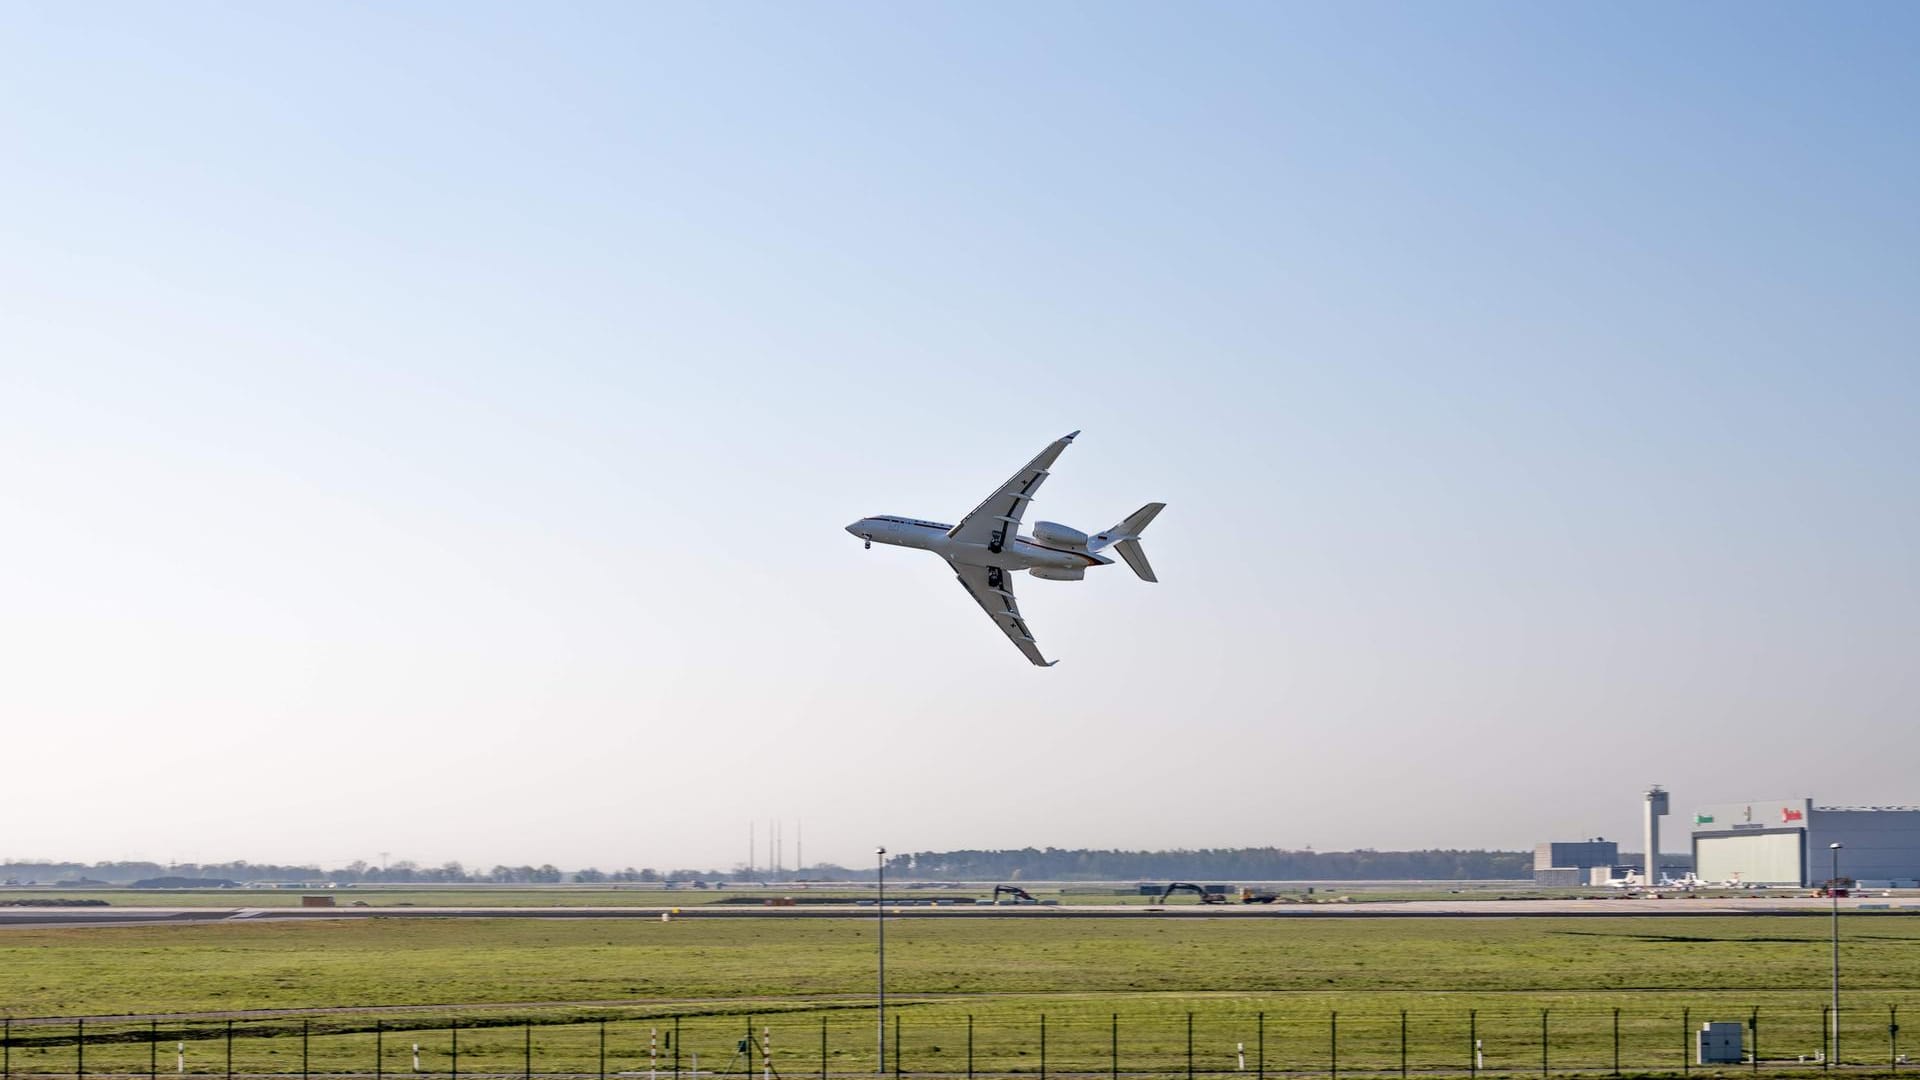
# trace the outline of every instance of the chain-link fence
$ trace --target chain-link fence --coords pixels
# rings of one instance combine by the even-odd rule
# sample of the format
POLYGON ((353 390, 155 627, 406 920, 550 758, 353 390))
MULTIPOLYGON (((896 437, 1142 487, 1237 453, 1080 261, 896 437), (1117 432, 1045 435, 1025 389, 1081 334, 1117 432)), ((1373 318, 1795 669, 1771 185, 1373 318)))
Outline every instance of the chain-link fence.
POLYGON ((620 1017, 431 1014, 372 1019, 356 1011, 226 1019, 6 1020, 0 1035, 0 1080, 48 1078, 272 1077, 597 1078, 801 1080, 841 1076, 1048 1077, 1342 1076, 1687 1074, 1695 1069, 1776 1074, 1911 1067, 1901 1047, 1900 1002, 1852 1004, 1835 1019, 1826 1006, 1726 1005, 1600 1008, 1581 1006, 1345 1010, 1097 1012, 1084 1003, 1049 1014, 1000 1002, 976 1017, 951 1003, 901 1004, 881 1021, 872 1006, 803 1007, 774 1012, 620 1017), (1707 1022, 1738 1025, 1737 1056, 1702 1064, 1695 1039, 1707 1022))

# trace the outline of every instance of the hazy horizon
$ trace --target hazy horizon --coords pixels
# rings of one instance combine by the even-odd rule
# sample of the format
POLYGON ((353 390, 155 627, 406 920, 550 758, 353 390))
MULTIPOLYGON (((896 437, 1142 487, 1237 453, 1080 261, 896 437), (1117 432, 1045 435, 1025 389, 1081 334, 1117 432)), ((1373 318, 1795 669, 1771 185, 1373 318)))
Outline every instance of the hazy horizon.
POLYGON ((1913 5, 626 5, 255 5, 10 5, 0 102, 0 566, 0 849, 189 863, 231 858, 723 867, 745 860, 749 822, 803 821, 809 857, 857 867, 873 852, 980 847, 1501 847, 1602 835, 1638 845, 1640 791, 1657 781, 1673 792, 1672 846, 1695 804, 1792 795, 1832 803, 1920 803, 1920 423, 1920 150, 1913 5), (1164 500, 1144 543, 1161 583, 1105 566, 1078 583, 1017 579, 1022 611, 1057 669, 1032 669, 928 554, 860 546, 843 525, 871 513, 955 520, 1049 441, 1079 428, 1029 517, 1096 529, 1164 500))

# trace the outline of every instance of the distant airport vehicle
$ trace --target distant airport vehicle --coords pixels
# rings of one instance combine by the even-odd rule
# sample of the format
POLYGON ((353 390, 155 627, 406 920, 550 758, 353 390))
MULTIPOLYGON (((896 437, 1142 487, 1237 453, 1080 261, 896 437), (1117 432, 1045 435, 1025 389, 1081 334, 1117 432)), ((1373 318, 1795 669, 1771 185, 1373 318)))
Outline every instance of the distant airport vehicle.
POLYGON ((1144 582, 1158 581, 1140 543, 1140 535, 1166 504, 1149 503, 1105 531, 1092 535, 1055 522, 1037 521, 1032 537, 1018 535, 1026 508, 1048 475, 1050 466, 1078 434, 1077 430, 1052 443, 956 525, 885 515, 864 518, 846 527, 846 531, 861 538, 869 549, 874 542, 931 551, 944 557, 954 569, 961 584, 1010 640, 1035 666, 1048 666, 1016 605, 1011 574, 1024 570, 1043 580, 1079 581, 1089 567, 1112 564, 1114 560, 1100 553, 1111 547, 1144 582))
POLYGON ((1017 886, 1001 884, 995 886, 993 894, 993 904, 999 904, 1003 895, 1008 896, 1014 903, 1038 903, 1037 899, 1029 891, 1017 886))

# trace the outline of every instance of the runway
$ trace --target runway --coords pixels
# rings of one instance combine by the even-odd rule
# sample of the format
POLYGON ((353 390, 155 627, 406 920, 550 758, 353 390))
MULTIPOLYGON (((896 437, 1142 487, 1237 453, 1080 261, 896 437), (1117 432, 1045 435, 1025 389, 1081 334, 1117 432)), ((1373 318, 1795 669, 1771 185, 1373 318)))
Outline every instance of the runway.
MULTIPOLYGON (((1453 900, 1267 905, 1062 905, 888 904, 888 919, 1204 919, 1633 917, 1652 916, 1803 916, 1830 912, 1832 901, 1823 898, 1754 896, 1734 898, 1453 900)), ((89 927, 358 919, 663 919, 874 919, 872 904, 829 904, 794 906, 708 905, 681 907, 349 907, 197 908, 129 907, 120 908, 0 907, 0 929, 35 927, 89 927)), ((1840 900, 1840 909, 1847 913, 1920 915, 1920 895, 1887 898, 1859 897, 1840 900)))

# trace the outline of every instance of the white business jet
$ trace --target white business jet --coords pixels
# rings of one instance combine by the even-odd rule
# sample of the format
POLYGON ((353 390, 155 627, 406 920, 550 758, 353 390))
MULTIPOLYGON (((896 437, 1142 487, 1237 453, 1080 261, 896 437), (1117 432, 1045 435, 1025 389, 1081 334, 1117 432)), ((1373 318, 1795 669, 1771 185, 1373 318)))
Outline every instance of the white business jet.
POLYGON ((1078 430, 1052 443, 956 525, 886 515, 863 518, 845 528, 871 548, 874 542, 932 551, 947 559, 965 589, 1015 645, 1035 665, 1049 667, 1019 612, 1012 587, 1012 574, 1024 569, 1041 580, 1080 581, 1088 567, 1113 564, 1100 552, 1112 547, 1144 582, 1158 581, 1139 541, 1140 535, 1166 504, 1149 503, 1106 531, 1092 535, 1054 522, 1038 521, 1031 537, 1018 535, 1024 512, 1047 476, 1051 465, 1078 434, 1078 430))

